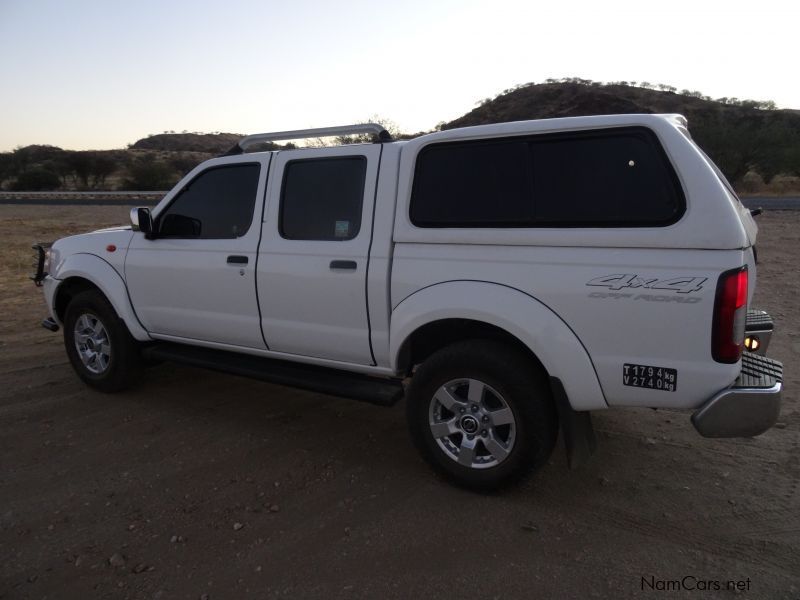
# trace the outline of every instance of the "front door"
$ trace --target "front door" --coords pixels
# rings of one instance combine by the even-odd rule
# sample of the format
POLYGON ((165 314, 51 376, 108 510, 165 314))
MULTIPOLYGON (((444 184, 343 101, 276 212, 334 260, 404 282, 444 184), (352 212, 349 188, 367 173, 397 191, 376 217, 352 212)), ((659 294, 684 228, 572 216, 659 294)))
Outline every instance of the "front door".
POLYGON ((261 333, 255 285, 255 266, 265 187, 270 155, 217 158, 192 172, 175 194, 165 199, 154 211, 155 239, 146 239, 143 233, 137 233, 130 244, 125 263, 125 276, 133 306, 140 321, 153 337, 218 343, 250 348, 266 348, 261 333))
POLYGON ((381 145, 364 144, 331 148, 282 151, 274 159, 261 247, 259 253, 257 286, 261 307, 263 332, 271 351, 366 365, 373 364, 367 307, 366 280, 381 145))

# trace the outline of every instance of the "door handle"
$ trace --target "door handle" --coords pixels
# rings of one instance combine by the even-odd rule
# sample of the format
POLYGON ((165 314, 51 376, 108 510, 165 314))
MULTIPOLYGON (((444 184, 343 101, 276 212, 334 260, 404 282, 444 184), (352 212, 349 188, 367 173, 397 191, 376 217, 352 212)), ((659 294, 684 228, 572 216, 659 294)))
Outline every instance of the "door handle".
POLYGON ((334 260, 330 262, 330 269, 335 270, 357 270, 357 265, 356 261, 346 260, 334 260))
POLYGON ((232 264, 243 265, 248 264, 248 257, 239 255, 232 255, 227 257, 227 263, 232 264))

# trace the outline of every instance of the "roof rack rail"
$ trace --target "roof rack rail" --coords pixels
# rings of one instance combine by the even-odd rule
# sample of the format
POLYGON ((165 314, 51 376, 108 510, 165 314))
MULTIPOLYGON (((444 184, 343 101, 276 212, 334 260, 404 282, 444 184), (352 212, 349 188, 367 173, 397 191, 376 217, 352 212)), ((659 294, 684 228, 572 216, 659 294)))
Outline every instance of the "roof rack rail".
POLYGON ((366 123, 349 125, 277 132, 253 134, 244 137, 223 156, 242 154, 250 146, 258 143, 297 139, 363 134, 371 134, 377 137, 379 142, 387 142, 392 141, 392 136, 382 125, 375 123, 366 123))

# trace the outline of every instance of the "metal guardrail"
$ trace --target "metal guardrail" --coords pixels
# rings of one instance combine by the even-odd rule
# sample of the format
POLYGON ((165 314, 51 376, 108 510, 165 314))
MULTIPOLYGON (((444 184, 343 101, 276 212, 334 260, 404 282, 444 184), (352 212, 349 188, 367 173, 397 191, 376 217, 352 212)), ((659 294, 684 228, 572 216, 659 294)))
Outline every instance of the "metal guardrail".
POLYGON ((0 205, 63 206, 77 205, 96 206, 127 206, 140 205, 153 206, 159 202, 167 192, 163 191, 147 192, 117 191, 93 191, 89 192, 67 191, 32 192, 12 192, 0 191, 0 205))
MULTIPOLYGON (((139 204, 152 206, 158 203, 168 192, 164 191, 60 191, 56 190, 43 192, 22 192, 0 191, 0 205, 6 204, 57 205, 134 205, 139 204)), ((748 209, 761 208, 768 211, 773 210, 800 210, 800 197, 741 197, 742 202, 748 209)))
POLYGON ((169 191, 127 191, 105 190, 90 190, 86 191, 70 190, 66 191, 54 190, 52 191, 0 191, 0 198, 16 196, 22 197, 27 196, 35 197, 40 196, 57 196, 61 197, 72 196, 100 196, 104 195, 113 196, 159 196, 163 197, 169 191))

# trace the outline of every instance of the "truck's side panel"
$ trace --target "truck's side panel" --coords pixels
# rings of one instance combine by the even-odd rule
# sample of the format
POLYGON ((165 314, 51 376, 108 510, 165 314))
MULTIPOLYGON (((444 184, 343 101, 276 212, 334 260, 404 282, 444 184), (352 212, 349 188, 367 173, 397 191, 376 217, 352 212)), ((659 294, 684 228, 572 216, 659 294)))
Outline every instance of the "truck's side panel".
POLYGON ((465 280, 489 281, 516 289, 541 302, 569 326, 590 355, 609 405, 694 408, 736 379, 740 366, 716 363, 711 356, 711 328, 717 279, 722 272, 751 262, 750 241, 740 211, 721 178, 694 143, 681 131, 683 119, 646 115, 558 119, 484 126, 436 133, 409 141, 403 148, 399 174, 392 275, 392 303, 395 307, 425 288, 444 281, 465 280), (624 218, 650 205, 656 212, 669 203, 677 207, 671 219, 647 221, 647 215, 624 218), (607 224, 596 216, 603 206, 617 210, 607 224), (657 163, 673 174, 671 179, 650 176, 657 163), (557 226, 547 225, 548 214, 566 214, 557 226), (458 165, 471 164, 469 174, 459 174, 458 165), (609 147, 606 155, 597 150, 601 142, 609 147), (557 208, 562 201, 575 212, 557 208))
MULTIPOLYGON (((396 244, 392 272, 392 300, 396 310, 423 290, 443 281, 486 280, 524 292, 534 302, 541 302, 572 330, 590 355, 609 405, 688 408, 697 406, 719 390, 731 384, 738 375, 739 365, 719 364, 711 359, 711 326, 717 278, 722 271, 743 265, 742 251, 710 251, 521 247, 512 248, 486 245, 396 244), (625 364, 650 366, 677 371, 677 380, 671 389, 639 387, 638 380, 624 380, 625 364)), ((586 378, 586 373, 575 373, 575 360, 552 359, 548 355, 555 349, 547 337, 528 344, 545 365, 555 364, 565 385, 586 378)), ((507 317, 535 337, 542 334, 528 314, 521 313, 507 317)), ((489 314, 503 308, 492 294, 484 293, 479 302, 489 314)), ((456 294, 438 298, 443 308, 457 306, 465 301, 456 294)), ((568 387, 571 401, 582 402, 568 387)))
POLYGON ((58 321, 53 305, 55 296, 59 285, 73 277, 87 280, 99 288, 112 305, 117 314, 123 319, 131 334, 137 341, 151 341, 150 337, 139 321, 129 298, 125 283, 120 273, 113 268, 110 263, 98 256, 85 253, 67 255, 58 268, 58 279, 48 277, 44 283, 45 297, 49 306, 51 316, 58 321))
POLYGON ((395 280, 399 289, 392 316, 390 351, 395 369, 400 348, 412 333, 425 324, 446 319, 467 319, 493 325, 515 336, 537 356, 550 375, 561 379, 573 408, 577 410, 595 410, 607 407, 594 369, 588 354, 568 325, 543 304, 520 290, 505 285, 483 281, 458 281, 457 272, 454 280, 442 280, 443 267, 452 267, 456 265, 433 260, 431 265, 440 275, 427 286, 420 286, 412 293, 402 296, 409 287, 403 283, 408 275, 407 268, 416 262, 409 258, 404 248, 398 247, 395 259, 395 280))

